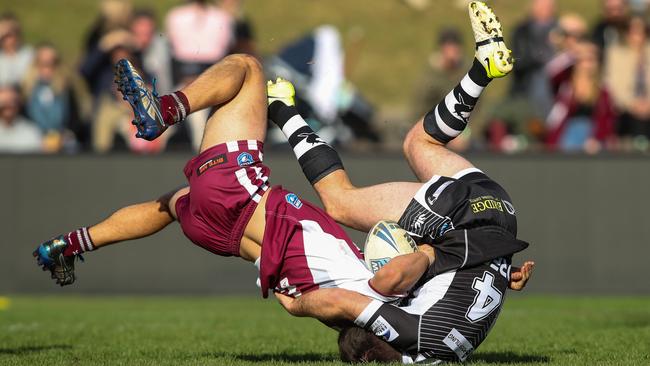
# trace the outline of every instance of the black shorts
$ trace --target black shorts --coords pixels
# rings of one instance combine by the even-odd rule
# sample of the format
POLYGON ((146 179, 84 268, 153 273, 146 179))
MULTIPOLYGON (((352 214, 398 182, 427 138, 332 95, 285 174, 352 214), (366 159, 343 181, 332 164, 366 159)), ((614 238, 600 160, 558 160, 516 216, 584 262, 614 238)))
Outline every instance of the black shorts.
POLYGON ((437 238, 452 230, 465 229, 471 229, 483 226, 496 226, 502 228, 514 236, 517 235, 516 213, 510 197, 502 187, 478 169, 472 168, 460 172, 452 177, 435 176, 421 187, 399 220, 399 224, 412 235, 417 242, 424 243, 432 243, 437 238))

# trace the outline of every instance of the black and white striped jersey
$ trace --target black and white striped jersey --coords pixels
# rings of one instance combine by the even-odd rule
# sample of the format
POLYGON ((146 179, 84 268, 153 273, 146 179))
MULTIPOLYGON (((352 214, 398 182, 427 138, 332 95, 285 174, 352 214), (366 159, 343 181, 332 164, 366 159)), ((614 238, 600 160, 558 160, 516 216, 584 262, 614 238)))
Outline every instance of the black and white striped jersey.
POLYGON ((502 187, 479 170, 472 168, 461 172, 453 177, 435 176, 418 191, 398 222, 400 226, 410 233, 415 240, 420 243, 431 243, 449 231, 457 229, 470 229, 482 226, 496 226, 504 229, 516 237, 517 231, 516 213, 510 197, 502 187))
POLYGON ((402 351, 404 363, 415 363, 432 364, 439 360, 456 362, 465 361, 486 338, 501 310, 508 286, 511 265, 509 259, 499 258, 484 264, 449 272, 433 277, 421 286, 398 308, 394 306, 377 302, 367 308, 358 320, 357 325, 364 327, 402 351))

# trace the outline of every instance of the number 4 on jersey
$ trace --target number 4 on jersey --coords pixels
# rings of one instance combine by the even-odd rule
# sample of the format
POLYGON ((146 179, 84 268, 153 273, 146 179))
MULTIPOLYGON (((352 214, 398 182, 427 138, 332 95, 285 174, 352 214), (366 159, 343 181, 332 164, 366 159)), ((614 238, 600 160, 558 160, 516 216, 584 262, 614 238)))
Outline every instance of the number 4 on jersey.
POLYGON ((484 273, 482 278, 476 277, 473 282, 472 287, 477 293, 471 307, 467 310, 466 318, 473 323, 483 319, 490 315, 495 309, 499 308, 503 297, 502 293, 496 288, 494 286, 495 277, 487 271, 484 273))

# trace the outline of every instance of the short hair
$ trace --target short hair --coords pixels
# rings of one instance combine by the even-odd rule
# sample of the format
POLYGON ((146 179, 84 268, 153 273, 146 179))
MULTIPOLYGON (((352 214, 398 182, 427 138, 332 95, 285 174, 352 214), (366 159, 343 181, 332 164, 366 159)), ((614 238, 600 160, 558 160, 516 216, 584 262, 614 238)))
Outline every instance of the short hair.
POLYGON ((461 33, 457 29, 453 28, 447 28, 442 30, 439 34, 438 39, 438 45, 441 46, 445 44, 453 44, 462 46, 463 40, 461 33))
POLYGON ((138 8, 134 10, 132 17, 132 19, 143 18, 147 18, 155 21, 156 19, 156 15, 155 11, 151 8, 138 8))
POLYGON ((379 362, 381 363, 398 362, 402 360, 401 353, 369 331, 358 327, 348 327, 341 330, 339 334, 338 341, 340 355, 342 362, 353 363, 379 362))

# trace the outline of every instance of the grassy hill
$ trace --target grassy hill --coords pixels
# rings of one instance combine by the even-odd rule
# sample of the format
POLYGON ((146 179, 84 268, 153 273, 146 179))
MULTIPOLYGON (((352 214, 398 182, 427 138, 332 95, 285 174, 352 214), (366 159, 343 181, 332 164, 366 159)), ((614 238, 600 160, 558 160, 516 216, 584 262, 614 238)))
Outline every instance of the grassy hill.
MULTIPOLYGON (((349 76, 373 102, 384 107, 403 109, 408 103, 414 84, 422 71, 439 29, 448 26, 455 26, 464 31, 468 55, 472 53, 471 30, 467 20, 464 0, 433 0, 430 8, 425 11, 414 11, 398 0, 247 0, 246 11, 256 28, 259 47, 264 54, 272 53, 287 42, 298 37, 314 27, 326 23, 339 26, 349 44, 351 32, 365 34, 362 46, 355 48, 359 55, 357 66, 349 76)), ((96 17, 99 1, 77 0, 2 0, 1 10, 14 11, 23 21, 27 40, 31 42, 51 41, 64 51, 66 64, 73 65, 77 62, 85 33, 96 17)), ((525 17, 528 1, 514 0, 495 0, 488 2, 493 6, 508 30, 512 30, 513 24, 525 17)), ((566 0, 558 2, 561 10, 577 12, 592 20, 597 16, 600 0, 566 0)), ((135 5, 155 8, 161 20, 169 8, 182 2, 181 0, 134 0, 135 5)), ((490 89, 493 98, 501 94, 505 88, 505 82, 490 89)))

